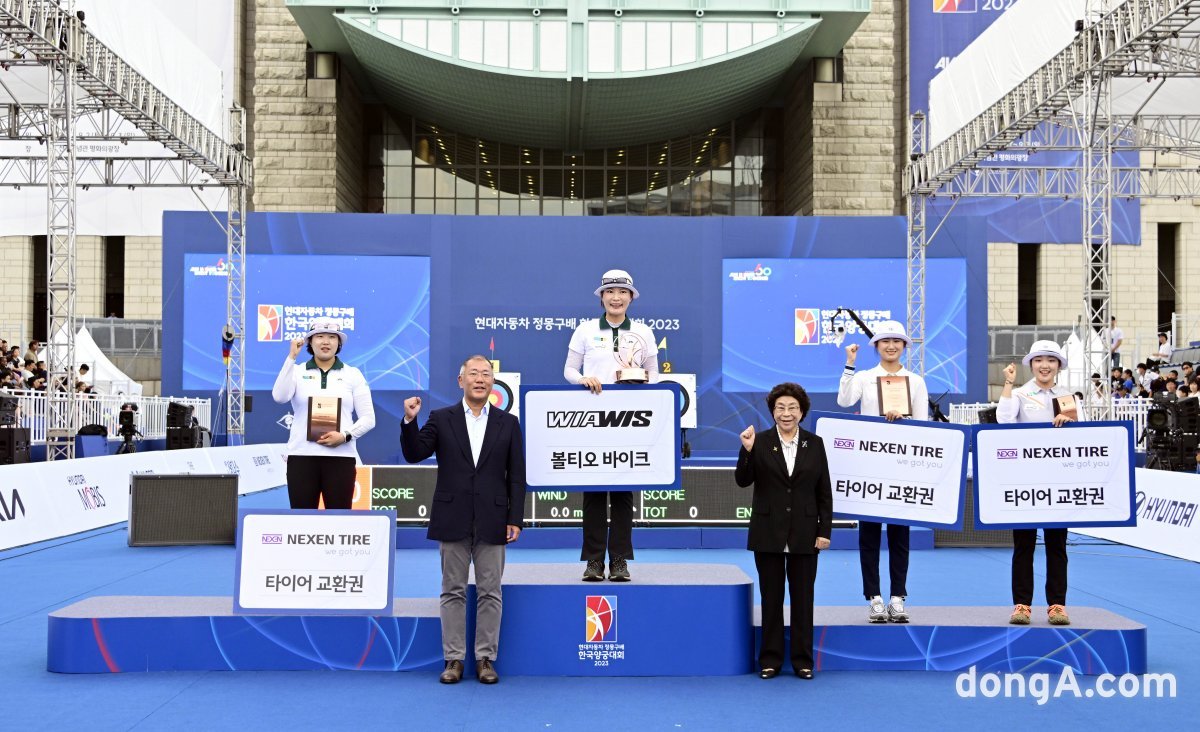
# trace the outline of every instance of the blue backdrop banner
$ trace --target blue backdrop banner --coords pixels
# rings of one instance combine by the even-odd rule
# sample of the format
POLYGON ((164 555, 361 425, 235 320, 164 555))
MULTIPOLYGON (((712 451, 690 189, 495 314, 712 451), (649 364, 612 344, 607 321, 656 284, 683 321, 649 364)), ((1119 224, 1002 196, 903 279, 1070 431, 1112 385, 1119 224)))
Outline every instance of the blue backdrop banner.
MULTIPOLYGON (((347 363, 364 369, 371 384, 378 426, 356 443, 365 463, 399 463, 399 428, 406 396, 421 395, 432 409, 460 400, 457 371, 467 355, 481 354, 499 361, 500 371, 519 373, 522 384, 562 384, 569 339, 578 322, 602 314, 595 291, 604 270, 628 269, 641 295, 629 310, 654 330, 661 370, 696 375, 697 427, 686 436, 696 456, 735 454, 746 424, 769 424, 763 394, 778 381, 797 380, 811 392, 814 409, 834 410, 841 355, 835 345, 796 346, 794 311, 844 306, 904 318, 906 223, 901 217, 678 217, 473 217, 401 215, 255 213, 248 218, 247 291, 249 344, 245 366, 254 403, 246 421, 248 443, 286 440, 287 406, 273 403, 268 390, 287 353, 282 340, 289 332, 288 307, 339 308, 337 317, 354 318, 354 328, 342 356, 347 363), (736 326, 729 313, 749 319, 755 303, 728 292, 727 264, 737 259, 791 273, 770 296, 768 306, 790 316, 779 330, 760 317, 736 326), (751 341, 765 350, 754 357, 759 371, 732 379, 725 332, 741 354, 751 341), (257 321, 259 305, 279 306, 282 318, 257 321)), ((224 320, 224 277, 208 275, 193 279, 192 267, 217 267, 226 249, 225 235, 207 213, 173 212, 164 216, 163 289, 163 393, 215 397, 222 377, 219 334, 224 320)), ((983 221, 955 216, 931 245, 928 275, 931 396, 970 401, 983 400, 986 383, 986 247, 983 221)), ((865 336, 851 331, 845 343, 867 344, 865 336)))

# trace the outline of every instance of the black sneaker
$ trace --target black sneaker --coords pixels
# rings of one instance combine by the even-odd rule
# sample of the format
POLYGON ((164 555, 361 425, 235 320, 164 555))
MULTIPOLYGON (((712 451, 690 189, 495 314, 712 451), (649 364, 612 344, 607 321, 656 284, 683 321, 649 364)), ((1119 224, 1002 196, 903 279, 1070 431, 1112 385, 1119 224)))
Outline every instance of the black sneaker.
POLYGON ((609 567, 609 580, 615 582, 627 582, 631 579, 626 560, 622 558, 618 558, 611 561, 609 567))
POLYGON ((588 560, 582 579, 587 582, 596 582, 604 580, 604 564, 602 560, 588 560))

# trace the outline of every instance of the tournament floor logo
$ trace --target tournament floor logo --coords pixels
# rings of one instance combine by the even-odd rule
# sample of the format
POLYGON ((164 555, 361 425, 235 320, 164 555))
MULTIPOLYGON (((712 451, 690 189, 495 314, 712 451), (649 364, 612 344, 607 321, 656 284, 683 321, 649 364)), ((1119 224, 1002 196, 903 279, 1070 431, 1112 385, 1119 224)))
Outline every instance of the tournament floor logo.
POLYGON ((588 595, 586 599, 586 642, 591 643, 617 642, 616 608, 617 600, 616 596, 596 596, 588 595))
POLYGON ((283 309, 281 305, 270 305, 258 304, 258 341, 282 341, 283 309))
POLYGON ((818 333, 820 318, 820 310, 809 308, 795 308, 795 345, 817 345, 821 342, 818 333))

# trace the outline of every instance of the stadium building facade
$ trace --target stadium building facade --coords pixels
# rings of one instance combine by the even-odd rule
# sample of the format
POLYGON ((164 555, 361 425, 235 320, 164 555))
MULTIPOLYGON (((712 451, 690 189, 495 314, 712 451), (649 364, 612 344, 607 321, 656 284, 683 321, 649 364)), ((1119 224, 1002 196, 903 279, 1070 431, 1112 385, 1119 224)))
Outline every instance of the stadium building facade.
MULTIPOLYGON (((233 0, 235 98, 248 110, 248 145, 257 168, 251 208, 258 211, 550 216, 719 216, 904 215, 901 175, 907 158, 908 4, 888 0, 233 0)), ((1143 204, 1141 245, 1114 247, 1114 310, 1129 342, 1151 346, 1164 312, 1179 312, 1194 338, 1200 313, 1200 218, 1190 201, 1143 204)), ((989 320, 992 325, 1071 324, 1081 310, 1084 258, 1080 245, 993 242, 989 245, 989 320)), ((78 315, 161 319, 161 239, 112 230, 79 236, 78 315)), ((0 279, 0 330, 12 338, 43 336, 44 236, 31 231, 0 239, 9 258, 0 279)))

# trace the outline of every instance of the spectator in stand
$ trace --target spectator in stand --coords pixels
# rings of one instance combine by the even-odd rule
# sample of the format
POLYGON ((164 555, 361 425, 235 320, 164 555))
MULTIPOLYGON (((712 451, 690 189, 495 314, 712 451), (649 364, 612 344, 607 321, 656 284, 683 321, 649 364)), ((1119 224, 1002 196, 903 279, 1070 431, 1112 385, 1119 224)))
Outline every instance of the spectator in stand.
POLYGON ((33 374, 37 377, 45 379, 48 378, 48 374, 44 360, 38 360, 33 369, 33 374))
POLYGON ((1181 384, 1178 388, 1176 392, 1176 397, 1181 400, 1189 397, 1190 395, 1188 389, 1186 385, 1181 384))
POLYGON ((1110 390, 1114 390, 1123 383, 1123 375, 1122 370, 1119 366, 1114 366, 1111 371, 1110 376, 1110 390))
POLYGON ((25 354, 25 359, 29 361, 38 361, 38 355, 41 350, 41 345, 39 341, 35 340, 29 342, 29 349, 25 354))
POLYGON ((1197 396, 1200 392, 1200 380, 1193 380, 1188 383, 1189 396, 1197 396))
POLYGON ((1197 375, 1194 369, 1193 363, 1189 361, 1182 362, 1182 373, 1184 377, 1189 380, 1197 378, 1197 375))
POLYGON ((1162 393, 1169 395, 1176 394, 1177 390, 1177 382, 1171 379, 1168 379, 1164 381, 1162 393))
POLYGON ((1123 331, 1117 325, 1117 320, 1114 315, 1111 319, 1111 325, 1107 332, 1110 348, 1111 360, 1113 365, 1119 367, 1121 362, 1120 352, 1123 341, 1123 331))
POLYGON ((1135 383, 1133 371, 1129 369, 1125 369, 1122 373, 1122 385, 1127 393, 1133 390, 1135 383))
POLYGON ((1150 386, 1155 379, 1159 378, 1159 374, 1144 363, 1139 363, 1137 367, 1137 376, 1136 380, 1138 385, 1143 389, 1149 390, 1150 386))
POLYGON ((78 371, 78 379, 86 384, 90 385, 92 381, 92 378, 90 374, 90 368, 88 364, 81 364, 78 371))
POLYGON ((1156 356, 1160 363, 1169 363, 1171 359, 1174 350, 1169 341, 1169 337, 1167 333, 1158 333, 1159 347, 1156 356))

